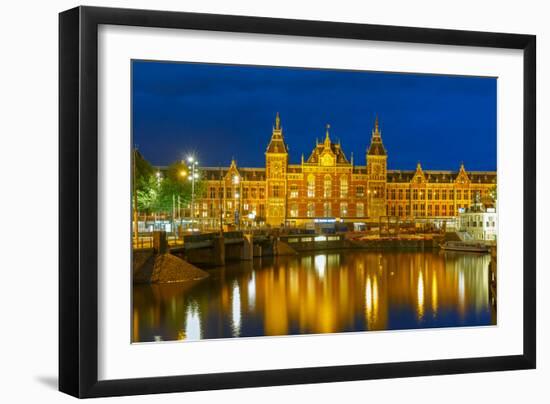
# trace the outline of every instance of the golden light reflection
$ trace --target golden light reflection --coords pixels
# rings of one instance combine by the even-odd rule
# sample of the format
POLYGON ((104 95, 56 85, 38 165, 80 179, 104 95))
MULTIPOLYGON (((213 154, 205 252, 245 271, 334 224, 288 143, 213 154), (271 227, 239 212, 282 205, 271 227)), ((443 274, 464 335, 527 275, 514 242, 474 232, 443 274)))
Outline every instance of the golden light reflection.
POLYGON ((200 321, 198 308, 193 304, 189 304, 187 311, 184 339, 193 340, 198 340, 202 338, 201 331, 200 321))
POLYGON ((373 303, 372 300, 372 287, 370 278, 367 278, 366 282, 365 291, 365 298, 366 312, 367 326, 368 328, 372 320, 373 303))
POLYGON ((236 280, 233 285, 232 296, 232 318, 233 336, 240 336, 241 320, 241 310, 240 291, 239 286, 236 280))
POLYGON ((373 324, 377 324, 378 316, 378 283, 376 275, 375 277, 374 275, 372 287, 373 288, 372 293, 373 317, 373 324))
POLYGON ((461 268, 458 273, 458 282, 457 286, 458 292, 458 307, 460 315, 463 317, 465 313, 465 279, 464 272, 461 268))
POLYGON ((418 272, 417 291, 417 313, 419 322, 422 322, 424 318, 424 283, 422 271, 421 270, 418 272))
POLYGON ((202 281, 165 285, 134 285, 132 341, 151 341, 160 336, 162 340, 193 339, 264 335, 283 335, 301 333, 321 333, 408 328, 412 326, 437 327, 440 322, 449 325, 449 319, 459 319, 457 325, 466 325, 469 320, 490 317, 488 270, 489 262, 485 256, 441 254, 429 252, 383 252, 347 251, 343 253, 308 254, 270 259, 254 260, 253 264, 231 263, 222 269, 209 270, 212 276, 202 281))
POLYGON ((256 291, 255 273, 252 273, 251 279, 249 280, 248 285, 248 301, 249 309, 254 310, 255 305, 256 291))
POLYGON ((437 317, 438 305, 438 292, 437 279, 437 275, 432 273, 431 299, 432 305, 432 313, 433 317, 437 317))
POLYGON ((315 269, 318 275, 321 279, 324 278, 326 270, 327 260, 327 259, 326 255, 316 255, 315 258, 315 269))
POLYGON ((133 311, 132 331, 132 341, 138 341, 140 340, 139 333, 139 328, 140 330, 139 323, 139 311, 135 309, 133 311))

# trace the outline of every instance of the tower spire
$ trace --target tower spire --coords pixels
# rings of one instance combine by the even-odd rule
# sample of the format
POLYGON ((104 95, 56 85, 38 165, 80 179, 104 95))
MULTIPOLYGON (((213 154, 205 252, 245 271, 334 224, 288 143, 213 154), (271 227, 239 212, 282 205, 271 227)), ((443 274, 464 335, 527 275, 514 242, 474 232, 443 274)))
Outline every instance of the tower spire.
POLYGON ((379 119, 378 114, 376 114, 374 126, 372 130, 371 144, 370 145, 367 152, 368 155, 387 155, 382 141, 381 134, 379 126, 379 119))
POLYGON ((279 112, 277 112, 275 119, 275 125, 273 129, 269 145, 268 144, 267 152, 276 153, 287 153, 288 149, 283 137, 283 132, 279 112))
POLYGON ((325 140, 324 142, 325 146, 329 146, 330 147, 331 142, 329 134, 330 124, 327 124, 326 127, 326 135, 325 140))

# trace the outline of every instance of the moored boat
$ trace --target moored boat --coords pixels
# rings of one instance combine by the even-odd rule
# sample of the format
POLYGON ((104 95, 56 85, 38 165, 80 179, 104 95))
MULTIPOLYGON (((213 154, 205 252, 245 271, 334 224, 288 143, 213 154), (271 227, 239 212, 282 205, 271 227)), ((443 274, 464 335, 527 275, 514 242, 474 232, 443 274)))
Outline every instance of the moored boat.
POLYGON ((466 252, 485 253, 489 253, 489 246, 481 242, 475 242, 453 241, 448 241, 440 245, 441 249, 448 251, 459 251, 466 252))

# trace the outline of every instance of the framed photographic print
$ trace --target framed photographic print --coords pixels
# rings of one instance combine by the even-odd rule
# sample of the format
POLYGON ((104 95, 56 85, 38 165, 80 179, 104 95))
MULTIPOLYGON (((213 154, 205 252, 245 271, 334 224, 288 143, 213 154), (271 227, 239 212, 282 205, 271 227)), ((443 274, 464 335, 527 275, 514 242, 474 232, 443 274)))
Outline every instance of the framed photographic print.
POLYGON ((526 35, 156 11, 80 7, 60 13, 60 390, 78 397, 94 397, 535 368, 535 98, 535 36, 526 35))

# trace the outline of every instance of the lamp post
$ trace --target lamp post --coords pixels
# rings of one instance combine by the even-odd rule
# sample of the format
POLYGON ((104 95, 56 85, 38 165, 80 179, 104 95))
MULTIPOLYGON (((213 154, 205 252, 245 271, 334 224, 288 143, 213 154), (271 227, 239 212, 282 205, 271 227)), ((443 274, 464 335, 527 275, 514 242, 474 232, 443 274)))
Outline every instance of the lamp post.
MULTIPOLYGON (((157 196, 156 200, 158 201, 158 194, 160 191, 161 174, 160 171, 157 171, 156 173, 157 185, 157 196)), ((156 230, 157 226, 157 209, 155 209, 154 220, 153 230, 156 230)))
POLYGON ((233 177, 234 191, 234 195, 235 211, 234 215, 235 223, 238 227, 240 230, 240 205, 239 201, 240 194, 239 196, 238 188, 240 181, 240 179, 238 175, 234 175, 233 177))
POLYGON ((193 230, 194 226, 193 228, 194 219, 194 210, 195 188, 195 181, 199 176, 197 171, 198 167, 198 162, 193 156, 189 156, 187 159, 188 161, 191 166, 191 170, 189 180, 190 180, 192 184, 191 207, 191 224, 193 230))
MULTIPOLYGON (((182 216, 180 201, 180 195, 178 195, 178 217, 180 221, 180 227, 182 224, 182 216)), ((179 173, 180 177, 184 178, 187 177, 187 171, 183 170, 182 169, 179 173)))

